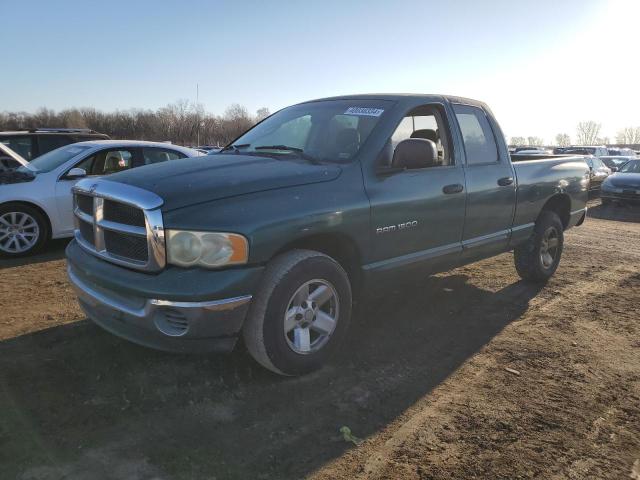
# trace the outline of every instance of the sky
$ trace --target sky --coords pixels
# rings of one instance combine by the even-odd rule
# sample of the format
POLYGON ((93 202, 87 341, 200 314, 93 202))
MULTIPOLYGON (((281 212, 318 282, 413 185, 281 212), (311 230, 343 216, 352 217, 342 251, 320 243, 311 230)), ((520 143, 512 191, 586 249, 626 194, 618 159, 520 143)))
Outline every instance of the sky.
POLYGON ((361 93, 442 93, 474 98, 488 102, 507 136, 539 136, 550 143, 558 132, 574 136, 578 121, 593 120, 602 124, 602 135, 615 139, 616 131, 627 126, 640 126, 640 73, 639 48, 640 0, 509 0, 439 0, 213 1, 77 0, 18 1, 0 0, 3 22, 0 39, 3 50, 0 84, 0 111, 34 111, 40 108, 92 107, 106 111, 135 108, 156 109, 181 99, 196 101, 196 84, 199 88, 199 101, 206 111, 221 114, 229 104, 240 103, 253 112, 264 106, 272 111, 300 101, 327 96, 361 93))

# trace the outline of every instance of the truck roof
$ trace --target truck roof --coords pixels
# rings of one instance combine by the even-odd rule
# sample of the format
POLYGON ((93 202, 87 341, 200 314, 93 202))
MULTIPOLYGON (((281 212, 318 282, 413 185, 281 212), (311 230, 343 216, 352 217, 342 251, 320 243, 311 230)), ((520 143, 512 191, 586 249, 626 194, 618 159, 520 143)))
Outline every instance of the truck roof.
POLYGON ((458 96, 437 94, 394 93, 373 93, 371 94, 362 94, 348 95, 320 98, 300 103, 306 103, 331 100, 376 100, 399 101, 416 100, 428 102, 433 101, 442 101, 446 99, 451 102, 468 104, 486 108, 488 106, 483 102, 468 98, 458 96))

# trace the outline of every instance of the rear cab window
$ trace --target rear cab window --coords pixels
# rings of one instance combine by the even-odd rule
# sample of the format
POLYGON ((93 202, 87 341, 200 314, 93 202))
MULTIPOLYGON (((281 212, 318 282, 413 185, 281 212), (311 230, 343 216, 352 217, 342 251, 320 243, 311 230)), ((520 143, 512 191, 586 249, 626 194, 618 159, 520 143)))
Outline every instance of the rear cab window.
POLYGON ((482 109, 477 107, 468 105, 454 104, 453 109, 457 119, 463 139, 464 146, 466 154, 467 165, 477 165, 495 163, 499 161, 498 149, 493 132, 485 113, 482 109))

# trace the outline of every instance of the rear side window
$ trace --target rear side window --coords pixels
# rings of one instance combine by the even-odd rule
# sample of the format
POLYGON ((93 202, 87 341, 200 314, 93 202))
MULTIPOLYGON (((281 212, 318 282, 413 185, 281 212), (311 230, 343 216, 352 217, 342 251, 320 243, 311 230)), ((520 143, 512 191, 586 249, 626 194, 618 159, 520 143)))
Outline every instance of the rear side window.
POLYGON ((465 105, 454 105, 453 108, 462 134, 468 165, 494 163, 498 162, 498 151, 493 132, 483 110, 476 107, 465 105))
POLYGON ((177 151, 167 149, 157 148, 149 148, 147 147, 142 149, 143 153, 144 163, 146 165, 184 158, 187 156, 177 151))
POLYGON ((58 135, 41 135, 37 137, 40 151, 40 155, 75 142, 72 138, 68 136, 58 135))
POLYGON ((32 159, 34 154, 33 143, 32 137, 28 135, 18 135, 16 136, 0 136, 0 142, 6 145, 29 162, 32 159))

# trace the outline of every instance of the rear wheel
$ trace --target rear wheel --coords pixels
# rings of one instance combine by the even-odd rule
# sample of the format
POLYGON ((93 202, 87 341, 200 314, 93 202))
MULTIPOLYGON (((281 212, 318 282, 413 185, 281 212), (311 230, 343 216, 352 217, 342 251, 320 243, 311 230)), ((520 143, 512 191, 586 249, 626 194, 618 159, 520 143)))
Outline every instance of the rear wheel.
POLYGON ((534 282, 545 282, 554 274, 559 264, 563 247, 563 225, 557 214, 551 211, 543 211, 536 222, 533 234, 524 244, 518 246, 514 251, 514 259, 517 272, 523 280, 534 282))
POLYGON ((352 295, 348 275, 335 260, 321 253, 307 250, 294 250, 277 257, 268 265, 262 282, 253 300, 243 331, 244 340, 251 355, 263 366, 277 373, 285 375, 301 375, 320 368, 340 344, 346 334, 351 314, 352 295))
POLYGON ((15 204, 8 204, 0 207, 0 256, 7 257, 18 257, 33 254, 42 248, 46 242, 48 237, 48 225, 42 214, 37 210, 29 205, 15 204))

